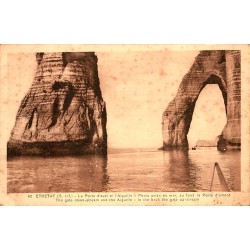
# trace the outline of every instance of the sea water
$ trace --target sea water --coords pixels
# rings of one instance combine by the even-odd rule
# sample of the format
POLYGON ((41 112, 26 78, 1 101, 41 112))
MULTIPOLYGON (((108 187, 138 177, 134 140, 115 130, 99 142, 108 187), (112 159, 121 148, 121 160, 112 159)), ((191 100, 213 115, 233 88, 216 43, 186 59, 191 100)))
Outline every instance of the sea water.
POLYGON ((214 167, 214 163, 218 162, 225 178, 230 191, 240 191, 240 151, 230 151, 222 153, 211 147, 212 148, 198 148, 197 150, 181 151, 160 151, 149 149, 140 150, 132 149, 122 149, 110 150, 107 157, 99 156, 42 157, 15 157, 8 160, 7 167, 7 172, 8 180, 7 187, 8 193, 53 192, 194 192, 198 191, 202 192, 213 191, 222 191, 216 170, 212 184, 212 179, 214 167))

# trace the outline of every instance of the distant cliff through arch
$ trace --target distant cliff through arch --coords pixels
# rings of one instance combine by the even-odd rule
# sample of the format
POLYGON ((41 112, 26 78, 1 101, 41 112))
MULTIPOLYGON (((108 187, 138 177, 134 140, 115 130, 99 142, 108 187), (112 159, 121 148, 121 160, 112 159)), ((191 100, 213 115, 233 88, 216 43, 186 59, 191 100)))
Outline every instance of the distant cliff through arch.
POLYGON ((240 148, 241 143, 240 122, 241 81, 240 68, 240 51, 236 50, 210 50, 200 52, 188 73, 184 77, 181 82, 175 98, 171 101, 163 113, 162 120, 163 150, 176 149, 188 149, 189 146, 187 138, 196 102, 202 89, 208 84, 217 84, 221 90, 225 105, 227 119, 227 123, 222 132, 217 146, 219 150, 224 150, 229 149, 240 148))

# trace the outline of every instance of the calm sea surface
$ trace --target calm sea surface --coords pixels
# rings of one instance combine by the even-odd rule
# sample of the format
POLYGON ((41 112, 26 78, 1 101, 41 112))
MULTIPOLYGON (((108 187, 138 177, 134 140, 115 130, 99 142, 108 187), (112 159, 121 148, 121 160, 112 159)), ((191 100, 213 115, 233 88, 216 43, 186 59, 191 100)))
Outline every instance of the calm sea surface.
MULTIPOLYGON (((61 157, 16 157, 8 160, 8 193, 51 192, 97 192, 108 191, 131 192, 133 191, 138 192, 191 191, 209 191, 213 173, 214 163, 218 162, 224 175, 230 191, 240 191, 240 151, 234 151, 221 153, 215 148, 201 148, 196 150, 191 150, 187 152, 179 151, 142 151, 136 152, 136 150, 114 150, 109 153, 107 157, 95 156, 61 157)), ((215 172, 212 191, 222 191, 217 173, 215 172)))

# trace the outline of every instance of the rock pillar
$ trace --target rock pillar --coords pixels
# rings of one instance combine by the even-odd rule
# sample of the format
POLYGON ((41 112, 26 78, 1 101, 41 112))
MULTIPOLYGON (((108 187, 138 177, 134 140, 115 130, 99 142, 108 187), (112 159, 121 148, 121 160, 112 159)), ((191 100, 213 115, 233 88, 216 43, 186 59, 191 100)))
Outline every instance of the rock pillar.
POLYGON ((103 100, 99 84, 97 64, 97 57, 94 52, 84 52, 76 53, 67 52, 63 53, 36 53, 37 67, 36 74, 33 83, 28 92, 22 101, 16 117, 16 122, 11 134, 8 144, 8 155, 53 155, 76 154, 107 154, 106 110, 105 103, 103 100))

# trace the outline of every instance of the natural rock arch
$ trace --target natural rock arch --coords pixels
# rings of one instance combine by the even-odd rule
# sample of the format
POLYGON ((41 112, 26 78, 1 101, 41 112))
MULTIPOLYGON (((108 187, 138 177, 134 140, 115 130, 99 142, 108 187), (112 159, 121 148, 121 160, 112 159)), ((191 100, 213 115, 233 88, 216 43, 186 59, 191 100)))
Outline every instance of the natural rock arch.
POLYGON ((217 50, 213 51, 201 51, 196 58, 194 63, 188 73, 184 76, 177 92, 176 96, 169 104, 163 113, 162 120, 163 146, 163 150, 178 148, 183 149, 188 149, 188 142, 187 138, 196 102, 202 89, 208 84, 218 84, 223 96, 227 118, 227 123, 221 134, 218 144, 218 149, 223 150, 227 148, 239 148, 241 140, 240 129, 240 100, 241 96, 240 89, 240 51, 234 51, 217 50))

